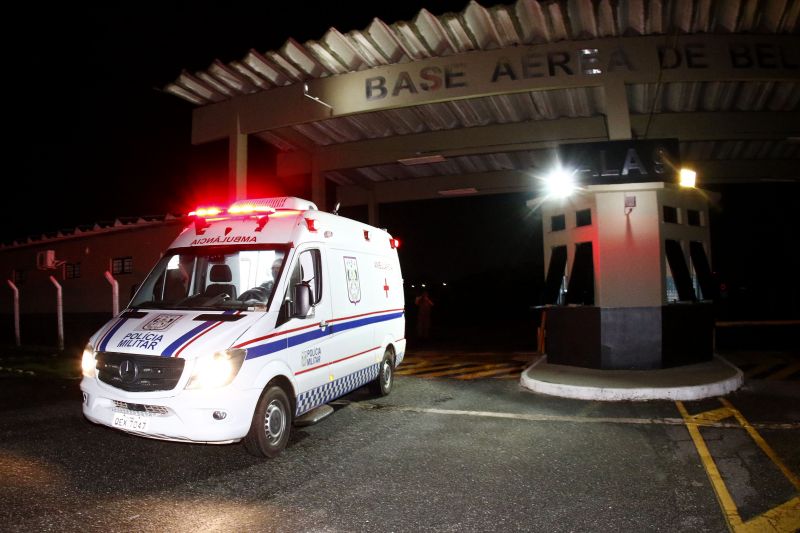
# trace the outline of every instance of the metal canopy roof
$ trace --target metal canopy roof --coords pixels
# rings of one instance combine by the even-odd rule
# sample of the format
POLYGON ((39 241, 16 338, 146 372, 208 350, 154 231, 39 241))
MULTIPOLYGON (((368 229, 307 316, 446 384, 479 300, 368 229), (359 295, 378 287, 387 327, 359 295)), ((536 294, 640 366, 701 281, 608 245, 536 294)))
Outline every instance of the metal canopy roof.
POLYGON ((478 50, 488 50, 518 45, 546 43, 567 40, 585 40, 606 37, 662 34, 725 33, 797 34, 800 29, 800 3, 788 0, 726 0, 722 2, 710 2, 706 0, 622 0, 618 2, 586 0, 552 1, 519 0, 514 4, 486 8, 471 0, 462 13, 448 13, 437 16, 423 8, 412 22, 402 21, 390 24, 376 18, 366 29, 343 33, 333 27, 319 40, 302 44, 290 38, 278 51, 259 52, 253 49, 241 60, 225 64, 217 60, 207 70, 193 74, 184 72, 165 90, 195 104, 202 105, 294 83, 387 65, 478 50))
MULTIPOLYGON (((333 27, 319 40, 302 44, 290 38, 278 51, 259 52, 252 49, 243 59, 226 64, 216 61, 206 70, 192 74, 185 71, 165 90, 201 107, 303 82, 380 67, 463 53, 534 44, 628 36, 697 34, 701 33, 800 34, 800 0, 727 0, 721 3, 704 0, 585 0, 551 1, 519 0, 514 4, 486 8, 471 0, 462 12, 434 15, 423 8, 413 20, 388 24, 376 18, 366 29, 343 33, 333 27)), ((305 122, 254 133, 283 152, 306 151, 363 141, 495 125, 597 117, 610 113, 604 94, 599 87, 577 87, 502 94, 380 110, 305 122)), ((635 118, 651 114, 722 112, 796 112, 800 107, 800 81, 719 81, 629 84, 625 88, 634 135, 653 133, 635 118)), ((324 169, 324 176, 339 185, 368 185, 380 181, 530 168, 541 150, 504 151, 502 147, 497 151, 486 149, 481 153, 449 156, 445 162, 406 166, 390 161, 381 164, 324 169)), ((727 160, 736 159, 800 159, 800 144, 782 138, 744 139, 721 134, 681 138, 681 152, 685 159, 727 160)))

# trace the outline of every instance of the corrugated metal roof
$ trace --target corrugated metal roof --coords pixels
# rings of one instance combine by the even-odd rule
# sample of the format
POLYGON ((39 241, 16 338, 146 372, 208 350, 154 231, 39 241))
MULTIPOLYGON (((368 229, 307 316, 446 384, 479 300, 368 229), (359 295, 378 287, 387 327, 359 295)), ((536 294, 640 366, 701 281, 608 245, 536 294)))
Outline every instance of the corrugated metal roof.
POLYGON ((729 0, 714 2, 707 0, 623 0, 618 2, 589 0, 550 1, 518 0, 515 4, 484 7, 472 0, 461 12, 435 15, 423 8, 412 21, 401 21, 389 24, 376 18, 367 28, 344 33, 332 27, 320 40, 300 43, 291 38, 277 51, 260 52, 253 49, 241 60, 225 64, 216 60, 207 70, 193 74, 184 72, 164 90, 193 103, 203 105, 242 95, 309 80, 391 64, 444 56, 476 50, 488 50, 510 46, 607 37, 672 33, 748 33, 791 34, 800 31, 800 2, 784 0, 729 0))
POLYGON ((536 120, 545 120, 569 117, 586 117, 600 115, 604 112, 603 93, 599 87, 589 88, 563 89, 501 95, 438 103, 335 118, 291 127, 315 144, 322 146, 374 138, 382 138, 400 135, 536 120))
POLYGON ((29 236, 9 242, 0 243, 0 250, 23 247, 33 244, 40 244, 74 238, 137 228, 179 223, 183 221, 186 215, 165 214, 167 215, 147 215, 139 217, 121 217, 111 221, 102 221, 91 224, 80 225, 74 228, 67 228, 52 232, 29 236))
MULTIPOLYGON (((518 0, 515 4, 484 7, 471 0, 461 12, 435 15, 423 8, 412 21, 388 23, 375 18, 367 28, 344 33, 332 27, 320 40, 302 44, 290 38, 278 51, 259 52, 252 49, 243 59, 226 65, 216 60, 204 73, 183 73, 165 90, 196 104, 203 105, 299 82, 386 65, 511 46, 608 37, 660 34, 729 33, 798 34, 800 30, 800 1, 774 0, 580 0, 552 1, 518 0)), ((281 136, 279 131, 261 132, 258 136, 282 151, 297 150, 296 142, 320 146, 436 131, 539 120, 599 116, 607 113, 602 89, 587 87, 489 96, 352 115, 291 126, 295 135, 281 136)), ((800 108, 800 82, 717 81, 627 85, 630 114, 712 111, 793 111, 800 108)), ((536 152, 525 151, 455 157, 441 163, 409 167, 393 164, 325 172, 327 178, 339 184, 364 183, 428 176, 530 168, 536 152)), ((798 145, 777 141, 721 141, 681 143, 681 150, 687 159, 772 157, 798 157, 798 145)))

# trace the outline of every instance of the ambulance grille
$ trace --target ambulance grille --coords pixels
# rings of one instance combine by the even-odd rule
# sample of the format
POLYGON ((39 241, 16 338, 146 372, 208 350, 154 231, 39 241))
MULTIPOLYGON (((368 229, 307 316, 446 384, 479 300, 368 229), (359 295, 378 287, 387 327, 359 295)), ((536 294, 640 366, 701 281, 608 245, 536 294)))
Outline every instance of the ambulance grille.
POLYGON ((174 389, 180 378, 184 368, 185 360, 181 358, 177 358, 106 352, 100 352, 96 355, 98 376, 101 381, 122 390, 134 392, 144 392, 170 390, 174 389))
POLYGON ((145 414, 153 416, 165 416, 169 414, 169 409, 163 406, 153 405, 138 404, 115 400, 113 400, 115 411, 130 413, 140 415, 145 414))

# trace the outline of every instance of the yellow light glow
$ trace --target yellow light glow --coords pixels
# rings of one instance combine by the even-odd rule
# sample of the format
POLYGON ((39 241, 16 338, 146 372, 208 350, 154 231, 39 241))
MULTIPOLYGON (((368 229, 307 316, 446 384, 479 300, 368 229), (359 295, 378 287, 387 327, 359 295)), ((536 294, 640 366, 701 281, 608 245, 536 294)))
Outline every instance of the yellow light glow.
POLYGON ((680 171, 680 182, 679 182, 682 187, 696 187, 696 173, 694 170, 686 168, 681 168, 680 171))
POLYGON ((221 387, 226 385, 232 381, 238 373, 246 355, 246 350, 242 349, 233 349, 222 352, 218 352, 211 357, 201 357, 196 361, 193 373, 186 387, 188 389, 208 389, 221 387))
POLYGON ((189 216, 206 217, 219 215, 222 211, 219 207, 207 207, 205 208, 199 208, 195 211, 189 212, 189 216))
POLYGON ((256 209, 255 205, 249 204, 234 204, 227 210, 231 214, 246 214, 253 213, 256 209))
POLYGON ((232 366, 229 360, 217 358, 212 358, 199 361, 194 373, 194 377, 195 385, 199 388, 214 388, 219 387, 225 384, 230 380, 232 371, 232 366))
POLYGON ((95 378, 96 368, 95 354, 92 345, 87 345, 82 355, 82 361, 81 363, 83 376, 90 378, 95 378))

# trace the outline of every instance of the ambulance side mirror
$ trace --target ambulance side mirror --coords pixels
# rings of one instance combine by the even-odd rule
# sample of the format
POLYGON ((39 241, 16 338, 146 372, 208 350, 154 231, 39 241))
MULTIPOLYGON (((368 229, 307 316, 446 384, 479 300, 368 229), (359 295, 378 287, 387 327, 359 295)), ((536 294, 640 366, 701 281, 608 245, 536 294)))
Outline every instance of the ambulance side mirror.
POLYGON ((293 316, 296 318, 306 318, 311 308, 311 289, 309 285, 305 283, 297 283, 293 289, 293 295, 294 311, 293 316))

